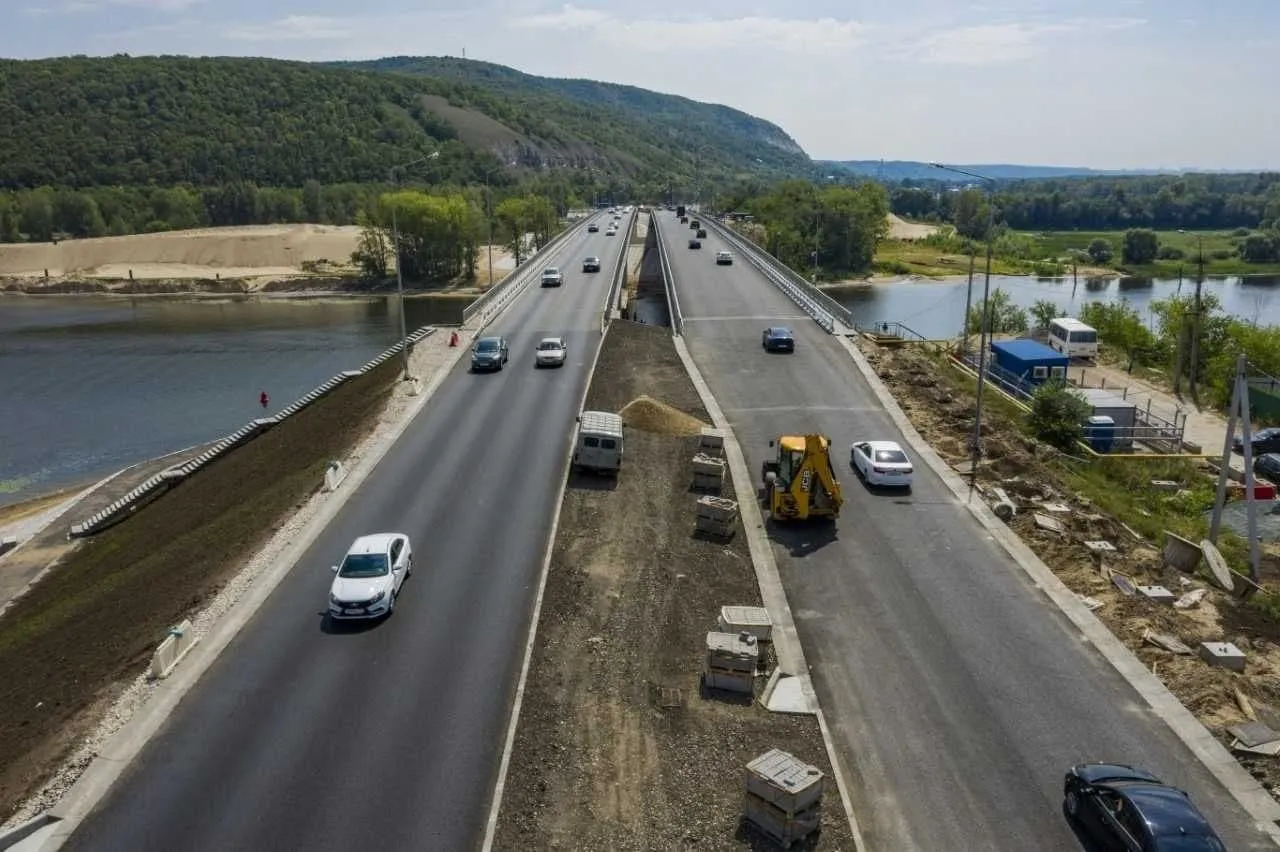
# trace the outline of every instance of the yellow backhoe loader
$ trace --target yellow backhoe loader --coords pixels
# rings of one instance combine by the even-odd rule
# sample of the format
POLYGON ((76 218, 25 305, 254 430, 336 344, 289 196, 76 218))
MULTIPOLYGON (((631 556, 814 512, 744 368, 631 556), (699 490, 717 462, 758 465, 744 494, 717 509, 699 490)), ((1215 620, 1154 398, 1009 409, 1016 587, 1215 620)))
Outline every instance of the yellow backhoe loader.
POLYGON ((823 435, 812 434, 803 436, 782 436, 769 444, 771 448, 776 447, 777 458, 763 462, 762 471, 766 502, 772 517, 781 520, 804 520, 812 518, 836 520, 843 502, 842 490, 835 477, 830 454, 830 440, 823 435))

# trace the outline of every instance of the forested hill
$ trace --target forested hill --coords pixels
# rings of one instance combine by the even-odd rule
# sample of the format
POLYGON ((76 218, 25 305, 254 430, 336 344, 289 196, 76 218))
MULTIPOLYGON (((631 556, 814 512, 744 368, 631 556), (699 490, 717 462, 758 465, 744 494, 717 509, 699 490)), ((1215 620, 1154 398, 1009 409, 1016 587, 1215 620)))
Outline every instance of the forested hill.
POLYGON ((566 171, 614 180, 682 183, 697 174, 778 176, 807 174, 813 165, 798 145, 774 125, 730 109, 620 86, 536 78, 494 65, 456 60, 396 59, 345 67, 261 59, 115 56, 108 58, 75 57, 30 61, 0 60, 0 188, 176 185, 209 186, 243 181, 261 186, 299 187, 310 181, 327 184, 384 182, 389 167, 439 150, 425 178, 434 182, 478 181, 498 163, 532 173, 566 171))

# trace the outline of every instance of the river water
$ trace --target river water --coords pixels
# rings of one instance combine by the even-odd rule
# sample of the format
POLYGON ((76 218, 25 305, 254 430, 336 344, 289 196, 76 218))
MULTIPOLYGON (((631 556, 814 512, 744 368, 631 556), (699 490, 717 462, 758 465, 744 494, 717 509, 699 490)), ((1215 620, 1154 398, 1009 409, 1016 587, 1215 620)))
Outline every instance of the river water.
MULTIPOLYGON (((358 368, 398 340, 399 310, 396 298, 226 299, 83 297, 28 297, 2 295, 0 303, 0 505, 14 503, 48 491, 94 480, 133 463, 222 437, 264 414, 258 396, 264 389, 269 395, 268 414, 279 410, 341 371, 358 368)), ((456 321, 462 302, 456 300, 408 299, 406 323, 410 330, 427 323, 456 321)))
MULTIPOLYGON (((357 368, 397 340, 399 317, 396 297, 274 299, 235 297, 213 299, 173 297, 32 297, 0 296, 0 506, 49 491, 97 479, 127 465, 224 436, 264 413, 257 396, 265 389, 271 398, 268 413, 278 410, 339 372, 357 368)), ((833 289, 830 294, 851 308, 860 323, 899 321, 931 339, 957 335, 965 304, 966 281, 903 281, 833 289)), ((1195 290, 1192 282, 1114 279, 1070 281, 996 276, 990 286, 1005 290, 1017 304, 1027 306, 1044 297, 1053 300, 1065 314, 1075 314, 1087 300, 1128 298, 1145 317, 1149 301, 1195 290)), ((1204 291, 1217 293, 1227 311, 1262 324, 1280 324, 1280 278, 1228 278, 1206 282, 1204 291)), ((407 327, 458 321, 462 301, 411 298, 407 302, 407 327)), ((647 322, 665 322, 665 301, 655 295, 647 322)), ((982 277, 976 276, 973 302, 981 298, 982 277)))
MULTIPOLYGON (((963 279, 942 281, 916 280, 828 288, 827 293, 850 309, 861 326, 881 322, 899 322, 932 339, 955 337, 961 333, 968 282, 963 279)), ((1122 278, 1100 279, 1040 279, 1016 276, 991 276, 991 291, 1004 290, 1015 304, 1026 307, 1043 298, 1055 302, 1063 315, 1075 316, 1085 302, 1127 299, 1142 317, 1150 319, 1149 303, 1175 295, 1195 293, 1193 279, 1175 280, 1122 278)), ((1225 312, 1262 325, 1280 325, 1280 276, 1252 276, 1207 279, 1202 292, 1216 294, 1225 312)), ((985 282, 980 272, 974 276, 972 304, 980 303, 985 282)))

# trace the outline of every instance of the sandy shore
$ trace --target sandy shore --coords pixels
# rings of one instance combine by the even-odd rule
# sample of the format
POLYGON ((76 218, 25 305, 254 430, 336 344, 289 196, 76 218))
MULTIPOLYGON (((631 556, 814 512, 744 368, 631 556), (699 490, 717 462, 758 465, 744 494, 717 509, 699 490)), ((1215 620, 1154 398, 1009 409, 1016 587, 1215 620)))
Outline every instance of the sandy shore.
MULTIPOLYGON (((42 243, 4 244, 0 251, 0 289, 31 294, 58 293, 80 288, 70 286, 72 282, 89 282, 92 292, 169 292, 288 293, 293 294, 347 292, 360 289, 351 257, 359 242, 361 227, 297 224, 202 229, 42 243)), ((505 247, 492 246, 492 276, 495 283, 515 268, 514 258, 505 247)), ((490 275, 488 246, 480 246, 475 271, 475 284, 467 289, 474 293, 487 288, 490 275)))

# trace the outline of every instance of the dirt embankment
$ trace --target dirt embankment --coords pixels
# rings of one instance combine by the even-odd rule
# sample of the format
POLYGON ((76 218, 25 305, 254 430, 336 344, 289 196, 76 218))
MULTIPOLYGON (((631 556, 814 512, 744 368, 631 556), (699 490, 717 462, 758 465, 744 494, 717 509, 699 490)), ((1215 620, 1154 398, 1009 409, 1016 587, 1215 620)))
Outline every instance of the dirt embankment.
POLYGON ((586 407, 622 412, 626 426, 626 460, 617 484, 574 475, 566 492, 495 844, 496 849, 652 850, 773 848, 740 821, 745 763, 774 746, 788 751, 828 772, 823 829, 814 849, 851 849, 852 844, 815 717, 773 715, 756 703, 701 696, 698 685, 706 639, 723 605, 759 605, 760 600, 749 552, 741 529, 728 543, 695 538, 691 462, 706 415, 675 351, 667 329, 618 321, 608 333, 586 407))
POLYGON ((94 726, 115 695, 145 668, 167 629, 206 603, 287 516, 320 486, 328 460, 343 457, 374 424, 401 367, 393 358, 377 370, 343 384, 330 395, 204 469, 122 523, 87 540, 67 555, 0 619, 0 789, 0 822, 61 765, 80 737, 94 726))
MULTIPOLYGON (((1096 614, 1222 743, 1230 748, 1233 738, 1226 728, 1248 720, 1236 691, 1245 696, 1249 710, 1271 728, 1280 732, 1280 623, 1253 605, 1217 588, 1202 574, 1191 578, 1163 564, 1162 542, 1145 538, 1131 528, 1144 525, 1132 519, 1118 518, 1082 495, 1070 482, 1071 471, 1086 469, 1023 435, 1009 415, 995 404, 983 407, 983 460, 978 485, 990 501, 993 487, 1002 487, 1020 508, 1009 525, 1070 589, 1097 605, 1096 614), (1208 666, 1195 656, 1168 652, 1149 641, 1151 633, 1172 636, 1193 650, 1204 641, 1231 641, 1248 655, 1244 674, 1208 666), (1203 588, 1205 597, 1197 606, 1181 609, 1120 592, 1112 577, 1125 577, 1134 585, 1162 585, 1178 596, 1203 588), (1097 554, 1084 545, 1088 541, 1109 541, 1116 551, 1097 554), (1063 528, 1046 530, 1037 525, 1037 513, 1063 528)), ((973 392, 957 372, 918 349, 889 350, 860 339, 860 346, 920 433, 951 465, 966 462, 974 423, 973 392)), ((1172 462, 1161 473, 1160 462, 1135 462, 1127 488, 1151 491, 1151 480, 1180 475, 1179 490, 1151 500, 1178 500, 1190 497, 1190 489, 1204 489, 1211 472, 1172 462)), ((1237 755, 1241 762, 1266 788, 1280 794, 1280 757, 1237 755)), ((1280 561, 1272 551, 1263 557, 1263 582, 1280 581, 1280 561)))

